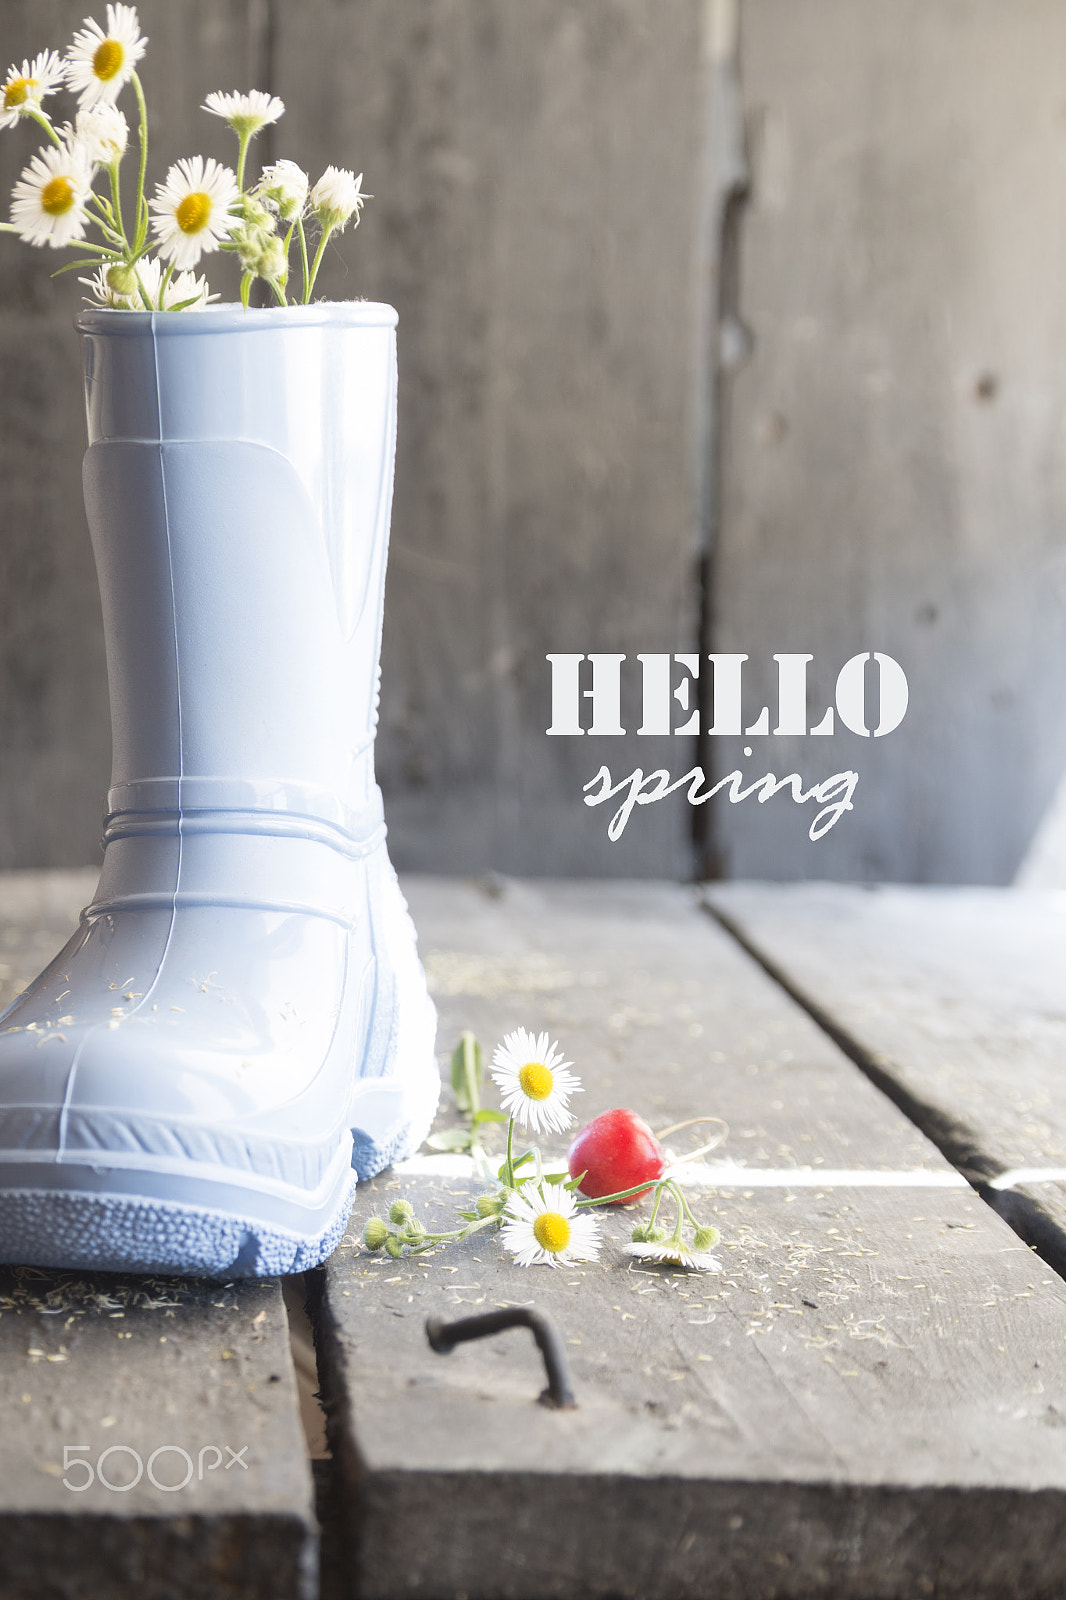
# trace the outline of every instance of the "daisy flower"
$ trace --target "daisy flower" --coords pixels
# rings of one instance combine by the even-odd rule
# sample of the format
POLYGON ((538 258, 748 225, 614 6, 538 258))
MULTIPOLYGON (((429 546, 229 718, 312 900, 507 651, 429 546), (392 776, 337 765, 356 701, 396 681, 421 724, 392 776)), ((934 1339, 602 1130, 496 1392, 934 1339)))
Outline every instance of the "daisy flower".
POLYGON ((252 90, 245 94, 216 92, 209 93, 201 108, 227 121, 242 140, 256 134, 263 126, 276 122, 285 110, 284 104, 279 98, 258 90, 252 90))
POLYGON ((189 269, 198 264, 201 254, 218 249, 220 240, 231 234, 236 220, 227 213, 240 197, 234 172, 212 159, 195 156, 179 161, 169 169, 165 182, 157 187, 155 196, 149 203, 154 214, 153 227, 159 241, 161 255, 173 261, 178 269, 189 269))
POLYGON ((284 159, 264 168, 255 192, 264 205, 278 214, 282 221, 291 222, 301 215, 306 204, 309 186, 309 176, 294 162, 284 159))
POLYGON ((344 227, 354 213, 357 223, 366 196, 361 193, 362 173, 357 176, 347 169, 339 169, 330 165, 311 191, 310 200, 312 210, 323 228, 329 231, 344 227))
POLYGON ((20 70, 16 65, 12 65, 0 90, 0 127, 12 127, 23 117, 40 111, 42 100, 63 85, 66 76, 65 69, 56 50, 50 50, 38 54, 31 63, 24 60, 20 70))
POLYGON ((599 1248, 598 1225, 596 1219, 579 1211, 572 1193, 562 1185, 544 1183, 534 1191, 532 1199, 520 1190, 512 1195, 503 1214, 502 1242, 515 1256, 517 1265, 547 1264, 553 1266, 596 1260, 599 1248))
POLYGON ((139 260, 133 268, 121 263, 102 265, 91 278, 79 278, 80 282, 92 291, 95 304, 118 310, 146 310, 140 292, 141 285, 154 309, 167 311, 177 308, 197 310, 220 296, 210 294, 206 280, 187 271, 175 273, 162 289, 163 269, 158 258, 139 260))
POLYGON ((82 147, 93 164, 111 167, 123 157, 128 143, 128 126, 124 115, 111 103, 105 101, 83 108, 77 112, 73 129, 69 125, 62 130, 68 143, 76 143, 82 147))
MULTIPOLYGON (((171 310, 179 307, 186 310, 195 311, 220 298, 219 293, 211 293, 206 278, 196 275, 189 270, 175 273, 163 292, 163 310, 171 310)), ((158 261, 152 261, 151 265, 158 266, 158 261)))
POLYGON ((113 102, 132 75, 137 63, 144 56, 147 40, 140 33, 136 8, 125 4, 107 4, 107 31, 92 19, 87 17, 67 53, 66 77, 68 86, 79 95, 82 108, 102 102, 113 102))
POLYGON ((24 170, 13 191, 11 220, 25 242, 38 246, 63 247, 84 235, 86 220, 85 204, 90 194, 92 167, 81 148, 64 146, 47 147, 38 153, 24 170))
POLYGON ((542 1128, 554 1132, 563 1132, 577 1119, 567 1110, 570 1094, 581 1091, 580 1081, 568 1069, 570 1065, 546 1033, 535 1036, 520 1027, 505 1037, 494 1053, 491 1074, 499 1090, 504 1111, 515 1116, 522 1127, 530 1127, 538 1134, 542 1128))
POLYGON ((622 1247, 624 1253, 641 1260, 660 1262, 693 1269, 717 1272, 722 1270, 722 1261, 713 1255, 689 1248, 673 1239, 662 1243, 646 1241, 628 1243, 622 1247))

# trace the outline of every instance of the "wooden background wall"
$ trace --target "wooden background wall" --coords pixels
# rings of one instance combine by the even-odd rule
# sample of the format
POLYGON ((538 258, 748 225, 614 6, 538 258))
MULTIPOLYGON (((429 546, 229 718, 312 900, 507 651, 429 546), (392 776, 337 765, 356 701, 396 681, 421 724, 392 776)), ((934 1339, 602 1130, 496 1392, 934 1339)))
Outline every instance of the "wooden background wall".
POLYGON ((716 637, 722 650, 746 649, 772 669, 768 648, 813 651, 812 698, 831 695, 835 672, 857 650, 883 649, 905 665, 912 694, 906 722, 886 739, 774 740, 777 771, 860 769, 856 809, 815 846, 806 843, 800 807, 772 833, 749 803, 719 813, 720 864, 728 875, 999 882, 1011 880, 1066 763, 1066 8, 1052 0, 815 0, 746 0, 742 63, 752 180, 740 238, 739 310, 752 335, 752 356, 729 383, 723 446, 723 510, 715 593, 716 637))
MULTIPOLYGON (((699 860, 681 797, 641 811, 616 845, 579 793, 598 766, 686 769, 696 750, 683 739, 548 740, 548 651, 694 649, 700 630, 700 496, 709 480, 708 393, 720 404, 718 510, 704 647, 748 652, 755 710, 779 650, 813 651, 812 705, 855 651, 885 649, 905 664, 912 691, 907 722, 887 740, 748 740, 752 759, 721 742, 715 767, 821 776, 852 764, 862 773, 853 812, 816 845, 805 838, 812 808, 712 802, 706 860, 726 875, 1004 881, 1013 874, 1066 763, 1064 466, 1066 302, 1066 9, 1044 0, 741 0, 739 108, 706 48, 731 42, 727 0, 144 0, 154 177, 193 150, 229 158, 228 130, 196 109, 211 88, 268 87, 290 108, 259 154, 362 168, 374 197, 358 232, 329 256, 324 293, 390 300, 400 311, 401 416, 378 759, 398 865, 442 870, 688 876, 699 860), (723 281, 710 221, 735 170, 741 133, 751 169, 747 202, 731 207, 723 281), (722 295, 726 368, 708 372, 708 317, 722 295)), ((49 257, 0 237, 0 868, 94 861, 109 737, 99 610, 79 491, 83 428, 72 278, 48 281, 49 257)), ((3 64, 70 36, 86 0, 1 0, 3 64)), ((0 133, 0 191, 7 193, 36 142, 24 128, 0 133)))

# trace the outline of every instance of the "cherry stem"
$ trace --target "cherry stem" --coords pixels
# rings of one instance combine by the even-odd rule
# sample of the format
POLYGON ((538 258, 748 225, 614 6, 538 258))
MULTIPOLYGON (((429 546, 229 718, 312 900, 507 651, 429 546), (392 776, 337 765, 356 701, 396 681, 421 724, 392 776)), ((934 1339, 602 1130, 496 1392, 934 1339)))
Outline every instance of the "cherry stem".
POLYGON ((729 1132, 728 1124, 722 1118, 714 1116, 698 1116, 675 1123, 658 1132, 655 1137, 661 1141, 669 1135, 696 1124, 709 1122, 718 1123, 722 1131, 713 1138, 696 1149, 676 1158, 675 1165, 695 1160, 723 1143, 729 1132))

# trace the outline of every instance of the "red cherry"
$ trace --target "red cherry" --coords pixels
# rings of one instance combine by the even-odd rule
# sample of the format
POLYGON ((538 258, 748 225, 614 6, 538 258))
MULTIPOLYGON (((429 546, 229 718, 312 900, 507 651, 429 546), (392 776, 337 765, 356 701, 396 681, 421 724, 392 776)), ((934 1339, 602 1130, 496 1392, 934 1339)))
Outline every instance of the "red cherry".
MULTIPOLYGON (((667 1161, 663 1148, 647 1123, 633 1111, 619 1108, 607 1111, 589 1122, 574 1138, 568 1150, 568 1168, 571 1180, 585 1174, 579 1187, 582 1194, 593 1199, 633 1188, 642 1183, 652 1184, 666 1171, 667 1161)), ((646 1188, 628 1198, 634 1201, 650 1191, 646 1188)))

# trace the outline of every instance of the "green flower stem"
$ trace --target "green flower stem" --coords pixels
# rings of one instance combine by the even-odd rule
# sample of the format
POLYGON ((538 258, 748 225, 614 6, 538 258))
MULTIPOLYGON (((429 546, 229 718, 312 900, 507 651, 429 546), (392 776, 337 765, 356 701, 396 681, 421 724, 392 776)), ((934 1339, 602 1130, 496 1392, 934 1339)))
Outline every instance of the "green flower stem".
POLYGON ((29 110, 26 114, 44 130, 55 145, 61 147, 62 141, 47 116, 36 110, 29 110))
POLYGON ((297 224, 301 255, 303 295, 303 303, 307 303, 309 297, 308 286, 309 269, 306 237, 302 215, 297 218, 297 224))
POLYGON ((281 287, 276 279, 268 280, 270 287, 273 291, 278 304, 284 308, 287 304, 287 298, 281 287))
POLYGON ((469 1223, 460 1229, 436 1234, 424 1234, 415 1245, 405 1242, 408 1254, 416 1254, 421 1253, 442 1243, 464 1240, 488 1227, 498 1227, 502 1225, 502 1215, 491 1215, 475 1222, 469 1223))
POLYGON ((286 267, 285 282, 287 285, 289 273, 289 260, 292 241, 296 226, 295 218, 290 224, 284 242, 284 248, 286 260, 286 267))
POLYGON ((139 292, 145 309, 150 310, 155 309, 152 304, 151 299, 145 287, 140 274, 134 267, 134 271, 139 292))
POLYGON ((236 177, 239 191, 243 194, 244 190, 244 175, 249 144, 253 135, 247 131, 239 133, 239 147, 236 177))
POLYGON ((242 305, 246 312, 249 308, 249 300, 251 288, 255 277, 254 272, 244 272, 241 280, 240 291, 240 296, 242 305))
POLYGON ((334 229, 328 227, 323 233, 311 266, 309 281, 305 281, 304 304, 309 303, 324 252, 334 229))
POLYGON ((513 1157, 513 1135, 516 1116, 512 1113, 509 1119, 508 1125, 506 1159, 507 1187, 515 1188, 513 1157))
POLYGON ((124 257, 128 254, 128 245, 124 236, 106 222, 103 216, 93 216, 91 219, 100 230, 103 235, 111 241, 114 248, 112 252, 124 257))
POLYGON ((661 1194, 661 1190, 669 1180, 660 1179, 652 1183, 647 1181, 624 1190, 600 1197, 574 1199, 577 1207, 586 1207, 604 1205, 645 1193, 648 1189, 654 1187, 656 1194, 655 1206, 657 1210, 661 1194))
POLYGON ((119 162, 115 161, 108 169, 110 179, 112 198, 112 211, 113 217, 122 236, 128 247, 128 242, 121 209, 119 170, 119 162))
POLYGON ((148 222, 148 209, 144 192, 146 175, 148 144, 148 113, 143 87, 137 73, 133 71, 130 79, 136 95, 139 111, 139 140, 140 150, 137 185, 137 200, 135 209, 136 221, 136 231, 134 245, 135 253, 140 254, 147 234, 148 222))

